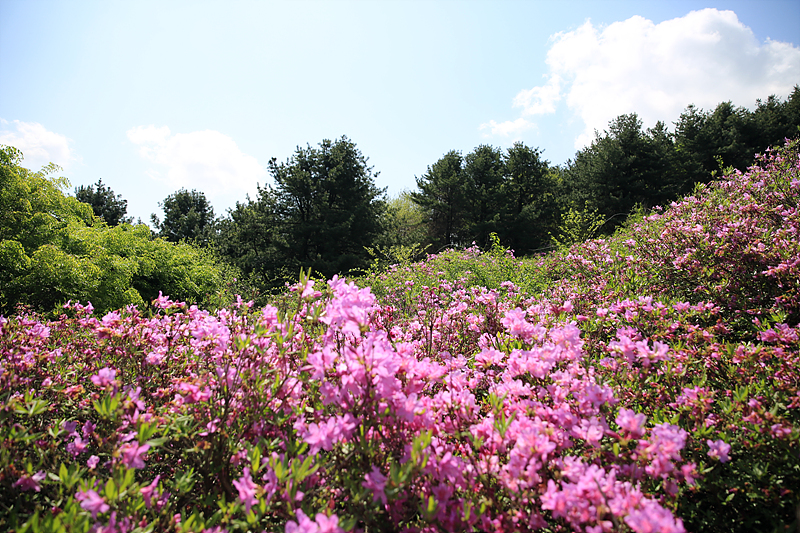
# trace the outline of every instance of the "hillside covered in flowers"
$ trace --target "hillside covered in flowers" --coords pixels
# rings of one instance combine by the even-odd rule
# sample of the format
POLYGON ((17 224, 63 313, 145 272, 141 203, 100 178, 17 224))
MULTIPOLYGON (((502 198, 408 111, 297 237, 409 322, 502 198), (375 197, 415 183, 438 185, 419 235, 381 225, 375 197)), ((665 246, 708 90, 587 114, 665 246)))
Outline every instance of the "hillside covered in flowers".
POLYGON ((800 492, 800 234, 800 162, 797 140, 759 157, 755 166, 696 189, 691 196, 630 221, 613 236, 521 261, 505 249, 451 251, 354 280, 303 280, 264 309, 243 301, 214 313, 160 296, 151 314, 132 306, 97 317, 88 303, 68 303, 59 319, 47 321, 34 314, 0 317, 0 529, 16 531, 173 532, 512 531, 580 532, 785 531, 796 526, 800 492))

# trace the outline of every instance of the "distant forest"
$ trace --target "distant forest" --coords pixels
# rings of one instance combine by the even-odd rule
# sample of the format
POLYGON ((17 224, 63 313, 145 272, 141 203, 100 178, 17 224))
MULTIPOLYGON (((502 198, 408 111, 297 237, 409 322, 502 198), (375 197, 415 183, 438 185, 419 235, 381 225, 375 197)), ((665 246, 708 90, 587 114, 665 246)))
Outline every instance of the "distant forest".
POLYGON ((284 163, 272 158, 267 167, 274 182, 218 218, 202 191, 180 189, 160 202, 161 217, 153 215, 150 228, 127 218, 127 202, 102 182, 74 189, 74 196, 64 195, 65 180, 50 176, 59 170, 53 164, 36 173, 22 167, 22 154, 12 146, 0 149, 0 314, 9 314, 20 306, 48 313, 67 300, 91 300, 94 306, 107 310, 130 304, 146 307, 162 291, 177 299, 209 306, 226 304, 234 293, 262 296, 282 288, 304 268, 321 277, 352 273, 417 259, 448 247, 487 246, 496 241, 523 257, 614 232, 631 214, 666 205, 732 169, 746 170, 757 154, 800 134, 800 86, 784 101, 773 96, 757 102, 754 112, 725 101, 709 111, 687 106, 671 131, 662 121, 646 130, 636 113, 619 116, 585 148, 563 165, 553 165, 542 157, 542 150, 517 143, 505 150, 484 144, 465 154, 455 150, 447 152, 416 179, 416 189, 391 198, 375 184, 376 173, 354 143, 346 137, 298 148, 284 163))

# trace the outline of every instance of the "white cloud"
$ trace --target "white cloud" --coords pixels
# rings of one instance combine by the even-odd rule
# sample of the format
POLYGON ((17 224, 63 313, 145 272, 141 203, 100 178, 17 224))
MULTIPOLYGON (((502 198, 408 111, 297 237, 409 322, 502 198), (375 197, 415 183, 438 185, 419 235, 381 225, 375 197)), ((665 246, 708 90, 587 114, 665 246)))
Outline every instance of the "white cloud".
POLYGON ((751 30, 740 21, 734 12, 705 9, 657 24, 639 16, 598 28, 589 21, 574 31, 558 33, 551 37, 551 47, 547 55, 547 83, 522 91, 514 98, 513 105, 523 108, 522 116, 528 117, 555 112, 557 103, 563 98, 570 110, 583 120, 585 127, 574 146, 580 148, 590 143, 596 130, 603 131, 611 120, 624 113, 636 112, 647 127, 659 120, 673 123, 690 103, 709 111, 723 101, 731 101, 738 106, 753 107, 757 98, 764 99, 773 94, 786 98, 800 79, 800 48, 788 43, 772 41, 759 42, 751 30))
POLYGON ((506 137, 511 137, 515 138, 521 134, 522 132, 535 127, 535 124, 528 121, 524 118, 521 117, 513 121, 507 121, 500 123, 492 120, 487 123, 482 124, 479 129, 482 130, 488 129, 491 131, 491 135, 500 135, 506 137))
POLYGON ((51 162, 60 166, 66 170, 72 163, 79 160, 73 153, 69 145, 69 139, 63 135, 49 131, 43 125, 33 122, 22 122, 18 120, 8 121, 0 118, 0 144, 12 146, 20 150, 24 154, 23 166, 33 170, 37 170, 51 162))
POLYGON ((200 190, 210 198, 220 195, 240 192, 251 193, 255 192, 257 183, 265 183, 266 170, 255 158, 242 152, 231 138, 219 132, 211 130, 172 134, 167 126, 158 127, 151 125, 135 127, 127 131, 127 136, 130 141, 139 146, 139 154, 148 161, 153 163, 157 166, 148 170, 148 174, 154 178, 166 182, 175 189, 183 188, 200 190))
POLYGON ((514 107, 524 107, 524 115, 531 115, 551 113, 555 112, 555 106, 561 98, 560 90, 561 78, 557 75, 551 75, 547 83, 543 86, 521 91, 514 99, 513 103, 514 107))

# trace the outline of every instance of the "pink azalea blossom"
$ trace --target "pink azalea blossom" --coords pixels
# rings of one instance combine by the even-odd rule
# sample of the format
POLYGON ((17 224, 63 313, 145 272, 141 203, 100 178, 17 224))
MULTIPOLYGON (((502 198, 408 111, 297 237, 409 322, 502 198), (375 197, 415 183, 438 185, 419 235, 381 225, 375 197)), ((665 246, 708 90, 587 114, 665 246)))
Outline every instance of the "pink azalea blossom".
POLYGON ((110 510, 110 506, 105 501, 96 491, 92 490, 86 491, 78 491, 75 496, 76 500, 80 501, 82 508, 92 513, 92 518, 96 518, 99 513, 104 513, 110 510))
POLYGON ((82 432, 83 438, 88 439, 94 431, 96 429, 96 425, 90 421, 88 419, 83 426, 82 428, 82 432))
POLYGON ((310 445, 310 454, 317 454, 321 448, 330 451, 333 447, 335 427, 335 419, 331 419, 327 423, 321 422, 320 424, 314 423, 309 424, 307 434, 303 437, 304 441, 310 445))
POLYGON ((84 451, 88 443, 76 434, 74 441, 67 444, 67 450, 72 456, 77 456, 84 451))
POLYGON ((144 499, 146 508, 150 509, 152 504, 151 500, 157 493, 157 489, 158 483, 160 479, 160 475, 157 475, 152 482, 148 485, 140 489, 140 493, 141 493, 144 499))
POLYGON ((145 467, 145 459, 144 455, 150 448, 149 444, 139 445, 136 441, 123 444, 120 448, 121 460, 124 465, 129 468, 140 469, 145 467))
POLYGON ((686 533, 681 519, 677 519, 666 509, 662 507, 657 503, 650 500, 645 500, 641 508, 632 510, 624 519, 625 523, 636 533, 686 533))
POLYGON ((247 512, 249 512, 252 506, 256 505, 258 502, 256 495, 259 486, 253 482, 251 476, 249 468, 245 468, 243 476, 237 481, 233 481, 234 487, 238 490, 239 498, 244 504, 247 512))
POLYGON ((372 466, 372 471, 364 475, 365 481, 361 483, 363 487, 369 490, 373 491, 373 501, 381 501, 383 505, 387 504, 388 500, 384 490, 388 478, 380 472, 377 467, 372 466))
POLYGON ((728 454, 730 453, 731 446, 720 439, 715 441, 707 440, 707 445, 709 446, 709 450, 708 454, 710 457, 718 459, 722 463, 728 462, 730 459, 728 454))
POLYGON ((296 512, 297 521, 287 521, 285 528, 285 533, 320 533, 319 524, 311 519, 299 508, 296 512))
POLYGON ((100 388, 105 388, 113 384, 113 380, 115 379, 116 372, 113 368, 105 367, 100 369, 96 375, 92 375, 90 378, 93 384, 100 388))
POLYGON ((318 526, 318 533, 344 533, 344 531, 338 524, 338 517, 335 515, 327 516, 319 512, 315 517, 315 521, 318 526))
POLYGON ((621 408, 615 420, 621 429, 629 433, 632 438, 639 438, 644 435, 644 427, 646 420, 646 416, 643 414, 637 414, 633 411, 625 408, 621 408))
POLYGON ((36 492, 40 492, 41 488, 39 482, 45 479, 46 475, 45 472, 40 470, 36 473, 31 475, 24 475, 17 480, 13 485, 13 487, 17 487, 24 491, 34 490, 36 492))

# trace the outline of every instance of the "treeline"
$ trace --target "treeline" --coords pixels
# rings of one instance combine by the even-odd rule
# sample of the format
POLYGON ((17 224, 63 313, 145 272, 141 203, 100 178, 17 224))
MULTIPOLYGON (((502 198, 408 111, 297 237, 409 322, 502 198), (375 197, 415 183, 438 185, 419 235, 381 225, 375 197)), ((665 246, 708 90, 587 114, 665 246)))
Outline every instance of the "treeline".
POLYGON ((235 292, 263 295, 284 287, 303 268, 325 277, 378 265, 418 258, 422 253, 475 244, 486 247, 496 238, 520 257, 614 231, 632 211, 667 204, 732 167, 742 169, 753 163, 753 155, 800 133, 800 87, 796 87, 786 101, 773 97, 758 102, 753 112, 726 102, 708 112, 689 105, 670 131, 663 122, 645 130, 636 114, 619 116, 585 148, 562 166, 552 165, 539 149, 517 143, 505 150, 482 144, 465 155, 458 151, 447 152, 416 179, 417 188, 390 199, 375 184, 376 173, 354 143, 346 137, 298 149, 286 162, 270 161, 268 167, 274 186, 264 186, 219 218, 201 191, 181 189, 161 202, 162 216, 152 215, 152 230, 127 218, 127 202, 101 182, 75 189, 75 197, 66 196, 64 179, 50 177, 58 168, 52 165, 36 173, 21 167, 22 155, 12 147, 2 147, 0 166, 0 314, 9 314, 20 303, 45 312, 69 299, 89 301, 104 311, 130 304, 145 306, 162 291, 176 299, 207 306, 225 304, 235 292))
POLYGON ((798 134, 800 126, 800 88, 796 87, 785 103, 774 97, 758 102, 755 111, 735 107, 729 102, 720 104, 712 111, 704 111, 690 105, 681 115, 672 132, 661 122, 646 131, 636 113, 619 116, 587 147, 577 152, 574 158, 560 168, 543 159, 540 151, 519 143, 505 151, 489 146, 479 146, 465 156, 455 150, 446 154, 417 179, 417 190, 409 196, 423 211, 426 241, 435 251, 447 246, 461 246, 474 242, 482 246, 488 245, 489 234, 496 233, 503 244, 523 255, 547 249, 554 244, 567 244, 593 236, 596 232, 608 234, 625 221, 630 211, 666 204, 691 191, 696 183, 706 183, 729 167, 744 169, 752 163, 755 154, 798 134))

